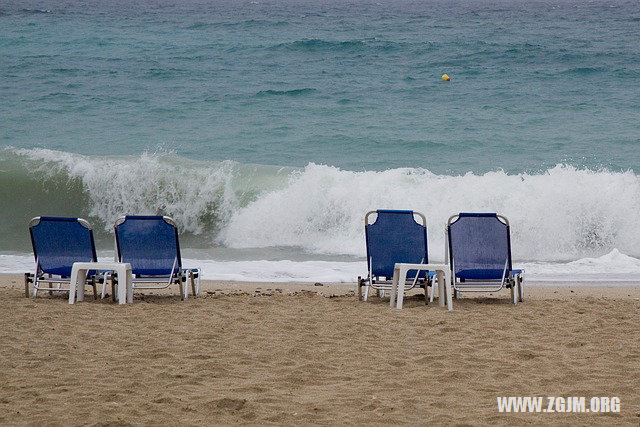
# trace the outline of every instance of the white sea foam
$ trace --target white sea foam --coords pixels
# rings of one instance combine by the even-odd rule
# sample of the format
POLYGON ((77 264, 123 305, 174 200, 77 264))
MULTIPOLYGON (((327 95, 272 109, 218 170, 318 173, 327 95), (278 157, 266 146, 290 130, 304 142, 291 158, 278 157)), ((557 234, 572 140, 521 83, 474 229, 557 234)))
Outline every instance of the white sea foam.
POLYGON ((110 230, 115 220, 124 214, 152 214, 161 213, 172 216, 176 220, 180 230, 196 234, 202 233, 211 217, 223 225, 240 205, 240 199, 248 193, 271 188, 272 181, 263 179, 257 166, 248 166, 229 161, 205 163, 181 158, 170 153, 152 154, 146 153, 136 157, 94 157, 43 149, 19 149, 14 152, 32 161, 31 168, 46 179, 61 173, 71 180, 79 180, 84 190, 90 197, 89 215, 102 221, 105 230, 110 230))
POLYGON ((311 252, 364 255, 363 217, 365 212, 381 208, 411 209, 425 213, 428 222, 430 253, 434 259, 442 259, 444 248, 444 226, 449 216, 460 211, 499 212, 510 218, 514 258, 544 261, 566 261, 588 256, 600 256, 616 248, 626 253, 640 254, 640 180, 633 172, 616 173, 605 171, 598 172, 560 165, 539 175, 524 174, 512 175, 499 171, 478 175, 470 173, 460 176, 436 175, 422 169, 397 169, 378 172, 353 172, 313 164, 300 171, 290 175, 288 184, 284 188, 263 194, 255 200, 234 212, 221 234, 223 242, 232 247, 254 247, 288 245, 298 245, 311 252))
POLYGON ((587 281, 598 282, 621 281, 633 281, 640 282, 640 259, 620 253, 616 248, 610 252, 600 257, 594 258, 585 258, 566 263, 553 263, 535 262, 523 263, 520 267, 524 268, 526 272, 526 276, 537 281, 587 281))
POLYGON ((394 169, 383 171, 348 171, 329 166, 310 164, 300 169, 241 164, 233 162, 212 162, 188 160, 170 153, 123 157, 94 157, 42 149, 10 150, 45 180, 52 176, 63 177, 79 182, 88 199, 90 216, 108 231, 118 216, 127 214, 163 213, 175 217, 181 231, 198 235, 207 242, 199 246, 222 245, 232 248, 298 247, 309 255, 321 254, 365 256, 363 214, 374 209, 411 209, 425 213, 428 222, 430 257, 433 261, 442 261, 444 254, 444 225, 450 215, 462 211, 489 211, 502 213, 511 220, 513 258, 538 262, 567 262, 588 257, 599 258, 616 248, 622 253, 640 257, 640 178, 632 172, 595 171, 560 165, 538 174, 512 174, 496 171, 483 174, 437 175, 425 169, 394 169))
MULTIPOLYGON (((352 262, 308 261, 297 262, 288 260, 272 261, 259 260, 241 261, 220 261, 204 259, 184 259, 183 264, 187 267, 201 267, 202 277, 207 280, 219 280, 269 282, 291 282, 312 283, 316 282, 333 283, 354 283, 358 276, 366 276, 366 261, 352 262)), ((640 283, 640 259, 630 257, 614 250, 608 254, 598 258, 586 258, 567 263, 545 263, 541 262, 523 263, 516 263, 513 268, 524 268, 526 282, 581 282, 597 285, 603 282, 640 283)), ((0 273, 22 273, 33 270, 35 266, 32 255, 28 254, 0 254, 0 273)), ((111 261, 113 257, 100 257, 100 260, 111 261)))
MULTIPOLYGON (((362 262, 342 262, 310 261, 296 262, 287 260, 273 261, 258 260, 250 261, 220 261, 201 259, 183 259, 183 266, 188 267, 201 267, 203 279, 212 280, 273 282, 324 282, 328 283, 355 282, 357 276, 366 273, 366 265, 362 262)), ((0 254, 0 273, 6 273, 17 274, 34 271, 35 263, 32 254, 0 254)), ((98 257, 102 261, 113 261, 113 257, 98 257)))

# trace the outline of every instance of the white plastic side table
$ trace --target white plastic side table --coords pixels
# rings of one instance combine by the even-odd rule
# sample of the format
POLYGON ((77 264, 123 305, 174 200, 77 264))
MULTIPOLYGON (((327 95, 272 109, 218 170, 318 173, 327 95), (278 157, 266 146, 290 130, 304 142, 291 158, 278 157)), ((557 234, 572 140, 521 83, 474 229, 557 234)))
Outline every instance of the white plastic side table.
POLYGON ((392 308, 397 295, 396 309, 402 309, 404 294, 404 287, 408 271, 415 270, 420 271, 435 270, 437 276, 439 296, 439 306, 445 306, 445 297, 447 301, 447 307, 450 312, 453 308, 452 306, 451 275, 450 266, 447 264, 424 264, 396 263, 394 267, 394 272, 390 298, 390 305, 392 308))
POLYGON ((69 304, 73 304, 77 294, 77 301, 83 301, 84 297, 84 285, 88 271, 95 270, 100 270, 115 271, 118 275, 119 283, 117 292, 119 304, 132 303, 133 299, 132 272, 130 263, 106 262, 77 262, 73 264, 70 281, 69 304))

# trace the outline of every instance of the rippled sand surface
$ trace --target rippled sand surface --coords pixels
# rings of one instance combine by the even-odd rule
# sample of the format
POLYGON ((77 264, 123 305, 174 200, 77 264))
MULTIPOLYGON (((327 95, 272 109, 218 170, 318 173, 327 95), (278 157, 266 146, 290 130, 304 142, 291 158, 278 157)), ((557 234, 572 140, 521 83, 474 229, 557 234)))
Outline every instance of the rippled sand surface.
POLYGON ((526 303, 515 306, 509 303, 509 293, 454 301, 453 313, 435 305, 425 306, 420 294, 408 297, 403 311, 388 308, 388 302, 377 298, 357 303, 349 286, 309 286, 206 282, 202 297, 181 302, 175 293, 137 294, 134 305, 122 306, 89 298, 71 307, 63 295, 25 299, 21 276, 0 276, 0 425, 218 424, 423 424, 434 423, 477 424, 639 424, 640 412, 640 287, 587 288, 583 287, 529 287, 526 303), (622 402, 619 414, 501 414, 497 412, 496 396, 520 396, 596 396, 618 396, 622 402))

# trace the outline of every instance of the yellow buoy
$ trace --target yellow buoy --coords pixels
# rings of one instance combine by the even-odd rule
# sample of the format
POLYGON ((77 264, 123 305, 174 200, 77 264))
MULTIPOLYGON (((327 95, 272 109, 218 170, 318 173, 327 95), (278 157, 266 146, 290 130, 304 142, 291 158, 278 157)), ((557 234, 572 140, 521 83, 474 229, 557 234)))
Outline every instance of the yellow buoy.
POLYGON ((445 81, 450 81, 450 76, 449 78, 448 73, 447 75, 446 73, 442 75, 442 80, 445 81))

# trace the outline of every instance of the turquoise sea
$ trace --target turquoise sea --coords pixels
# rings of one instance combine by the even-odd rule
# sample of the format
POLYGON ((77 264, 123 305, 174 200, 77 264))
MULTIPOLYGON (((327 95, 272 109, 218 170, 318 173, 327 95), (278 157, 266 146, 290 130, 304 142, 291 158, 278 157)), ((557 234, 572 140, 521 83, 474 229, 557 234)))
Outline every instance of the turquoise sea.
POLYGON ((1 1, 0 8, 0 271, 19 271, 32 262, 26 222, 35 215, 83 216, 95 226, 99 251, 109 257, 113 246, 111 227, 116 217, 129 213, 165 213, 177 219, 187 255, 210 266, 208 277, 281 280, 348 280, 364 272, 363 213, 376 208, 414 209, 427 214, 432 258, 442 259, 444 222, 458 211, 498 211, 511 218, 515 258, 541 274, 600 273, 614 265, 620 279, 640 278, 640 5, 639 1, 335 1, 206 1, 202 0, 90 1, 1 1))

